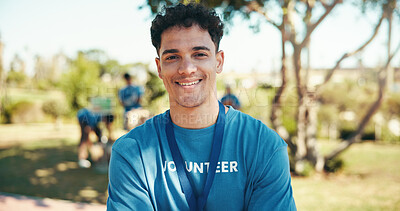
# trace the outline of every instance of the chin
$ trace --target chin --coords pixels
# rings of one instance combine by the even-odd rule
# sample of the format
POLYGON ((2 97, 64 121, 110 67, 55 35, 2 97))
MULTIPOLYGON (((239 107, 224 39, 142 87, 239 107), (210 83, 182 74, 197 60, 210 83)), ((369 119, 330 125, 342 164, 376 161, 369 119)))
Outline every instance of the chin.
POLYGON ((194 108, 199 106, 203 104, 204 102, 204 100, 202 99, 194 99, 191 97, 188 97, 181 99, 177 101, 178 104, 183 107, 188 108, 194 108))

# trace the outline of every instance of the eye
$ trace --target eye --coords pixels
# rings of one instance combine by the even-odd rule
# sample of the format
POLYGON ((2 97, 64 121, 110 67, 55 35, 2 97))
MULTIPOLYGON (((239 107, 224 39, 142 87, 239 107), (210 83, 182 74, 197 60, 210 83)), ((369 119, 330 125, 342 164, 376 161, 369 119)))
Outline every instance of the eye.
POLYGON ((206 57, 207 57, 207 54, 203 53, 197 53, 196 52, 195 57, 201 57, 199 58, 206 57))
POLYGON ((174 60, 178 58, 177 56, 173 55, 171 56, 169 56, 164 59, 168 61, 169 60, 174 60))

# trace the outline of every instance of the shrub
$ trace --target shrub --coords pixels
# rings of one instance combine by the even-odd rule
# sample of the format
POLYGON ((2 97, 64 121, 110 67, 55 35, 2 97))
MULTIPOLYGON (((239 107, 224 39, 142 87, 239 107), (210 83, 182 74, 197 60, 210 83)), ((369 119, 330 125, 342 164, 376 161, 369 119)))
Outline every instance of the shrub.
POLYGON ((41 109, 41 106, 32 102, 28 101, 20 101, 12 106, 10 111, 11 115, 11 123, 24 123, 39 122, 44 120, 44 114, 41 109))
POLYGON ((333 158, 335 159, 329 160, 325 163, 324 169, 326 172, 330 172, 332 173, 336 172, 340 170, 344 167, 344 163, 343 160, 338 158, 333 158))
POLYGON ((42 106, 42 109, 44 113, 49 115, 56 119, 57 118, 67 113, 68 111, 67 105, 62 101, 53 100, 49 100, 49 101, 44 102, 42 106))

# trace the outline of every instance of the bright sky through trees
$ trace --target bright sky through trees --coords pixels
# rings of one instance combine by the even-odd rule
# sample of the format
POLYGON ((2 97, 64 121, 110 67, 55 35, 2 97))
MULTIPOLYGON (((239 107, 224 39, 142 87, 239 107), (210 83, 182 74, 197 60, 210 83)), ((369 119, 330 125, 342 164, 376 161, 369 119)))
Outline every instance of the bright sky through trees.
MULTIPOLYGON (((1 41, 5 44, 4 53, 4 63, 6 71, 15 53, 26 60, 28 73, 33 70, 33 56, 38 55, 50 59, 52 55, 61 52, 69 56, 75 56, 78 50, 87 50, 93 48, 104 50, 110 57, 124 63, 142 62, 153 63, 156 53, 151 44, 149 30, 152 19, 148 7, 138 11, 138 7, 145 1, 118 0, 114 1, 100 0, 71 0, 67 1, 55 0, 0 0, 0 31, 1 41)), ((371 13, 367 16, 363 16, 360 11, 348 4, 338 6, 313 35, 311 46, 311 68, 327 68, 332 67, 336 60, 340 58, 344 52, 353 50, 366 40, 372 32, 373 26, 377 21, 378 16, 371 13)), ((260 33, 254 33, 248 28, 248 24, 237 18, 229 33, 222 39, 221 49, 225 51, 225 71, 248 72, 255 70, 264 72, 279 70, 280 62, 280 36, 276 29, 263 21, 260 33)), ((387 34, 386 23, 374 43, 363 53, 364 65, 373 67, 383 62, 386 55, 385 45, 387 34)), ((395 19, 393 34, 393 48, 398 45, 400 34, 400 27, 399 20, 395 19)), ((348 59, 342 66, 353 67, 357 66, 357 59, 348 59)), ((393 60, 393 66, 400 66, 400 56, 393 60)))

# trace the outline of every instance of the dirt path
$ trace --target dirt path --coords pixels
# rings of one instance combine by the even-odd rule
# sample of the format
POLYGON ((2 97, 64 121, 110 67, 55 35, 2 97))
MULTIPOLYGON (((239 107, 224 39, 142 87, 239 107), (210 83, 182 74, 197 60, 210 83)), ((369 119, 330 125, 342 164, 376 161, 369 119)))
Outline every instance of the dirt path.
POLYGON ((16 211, 47 211, 51 210, 64 211, 102 211, 106 210, 106 206, 100 204, 78 203, 74 203, 69 201, 63 200, 58 200, 46 198, 30 197, 15 194, 1 193, 0 191, 0 211, 11 211, 9 210, 16 211))

